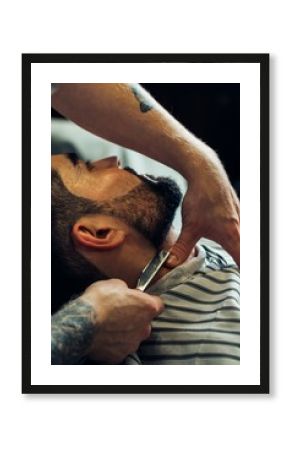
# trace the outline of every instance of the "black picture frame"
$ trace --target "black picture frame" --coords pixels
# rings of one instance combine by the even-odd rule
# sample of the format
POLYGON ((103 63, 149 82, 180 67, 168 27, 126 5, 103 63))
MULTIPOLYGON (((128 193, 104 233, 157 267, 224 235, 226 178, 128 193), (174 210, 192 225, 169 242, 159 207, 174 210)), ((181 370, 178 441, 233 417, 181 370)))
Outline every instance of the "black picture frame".
POLYGON ((136 394, 223 394, 227 393, 248 394, 269 393, 269 58, 269 54, 22 54, 22 61, 22 393, 39 393, 114 394, 125 393, 136 394), (97 63, 108 63, 112 62, 123 64, 134 62, 139 63, 218 63, 255 63, 260 65, 260 219, 260 261, 261 265, 260 280, 260 384, 254 385, 130 385, 32 385, 31 380, 31 64, 36 63, 97 63))

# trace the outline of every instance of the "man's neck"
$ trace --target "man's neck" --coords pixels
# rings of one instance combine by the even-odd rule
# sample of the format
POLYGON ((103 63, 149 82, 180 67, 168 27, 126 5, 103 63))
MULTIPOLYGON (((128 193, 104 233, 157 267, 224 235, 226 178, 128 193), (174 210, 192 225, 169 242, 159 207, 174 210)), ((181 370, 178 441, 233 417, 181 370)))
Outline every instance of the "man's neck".
MULTIPOLYGON (((176 232, 173 227, 171 227, 166 237, 164 243, 163 241, 162 249, 166 250, 170 250, 175 243, 177 239, 178 236, 176 232)), ((155 283, 162 278, 169 272, 172 270, 166 266, 166 260, 165 262, 156 274, 154 278, 152 280, 149 285, 150 286, 155 283)))
MULTIPOLYGON (((134 288, 136 287, 138 280, 143 270, 148 264, 156 255, 158 251, 152 247, 149 251, 149 247, 144 252, 144 246, 141 244, 138 251, 138 257, 134 258, 129 267, 127 273, 127 279, 125 279, 130 288, 134 288)), ((176 232, 173 227, 171 227, 162 246, 160 249, 170 250, 173 246, 177 240, 178 236, 176 232)), ((148 287, 154 284, 161 279, 168 273, 173 269, 166 266, 166 261, 156 274, 148 286, 148 287)), ((194 246, 189 256, 185 262, 190 260, 196 255, 196 251, 194 246)))
MULTIPOLYGON (((173 246, 177 240, 178 236, 174 228, 171 228, 166 238, 162 247, 162 248, 166 250, 170 250, 173 246)), ((154 284, 161 279, 168 273, 173 269, 169 268, 166 264, 166 260, 163 265, 152 280, 150 284, 148 285, 150 286, 154 284)), ((196 249, 194 246, 192 250, 185 262, 190 261, 196 254, 196 249)))
MULTIPOLYGON (((144 238, 139 237, 137 238, 133 237, 126 242, 126 247, 118 252, 103 254, 100 262, 101 266, 96 264, 109 278, 118 278, 124 280, 130 288, 136 288, 138 280, 143 270, 154 257, 157 253, 157 249, 144 238)), ((176 241, 178 236, 174 229, 171 228, 162 246, 162 249, 170 250, 176 241)), ((149 286, 155 283, 172 270, 167 267, 165 263, 156 274, 149 286)), ((194 256, 192 253, 190 257, 194 256)))

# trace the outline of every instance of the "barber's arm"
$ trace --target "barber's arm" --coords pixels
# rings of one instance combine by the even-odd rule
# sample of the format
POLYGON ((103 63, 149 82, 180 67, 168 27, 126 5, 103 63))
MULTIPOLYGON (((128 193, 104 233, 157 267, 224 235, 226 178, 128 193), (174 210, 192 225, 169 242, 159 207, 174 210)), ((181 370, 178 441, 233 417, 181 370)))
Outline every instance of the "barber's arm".
POLYGON ((122 280, 112 280, 97 282, 88 287, 80 297, 70 302, 52 316, 51 337, 51 364, 78 364, 87 357, 100 363, 119 364, 131 353, 135 352, 142 341, 149 337, 151 330, 151 320, 163 310, 162 301, 158 298, 129 288, 122 280))
POLYGON ((60 84, 52 97, 52 106, 61 113, 85 129, 99 136, 125 147, 133 149, 145 155, 172 167, 183 175, 188 182, 188 190, 183 203, 183 227, 180 237, 173 248, 169 265, 174 266, 186 259, 195 243, 203 236, 218 241, 233 257, 239 265, 239 203, 225 171, 215 152, 187 130, 160 105, 139 84, 60 84), (176 256, 175 262, 172 255, 176 256))

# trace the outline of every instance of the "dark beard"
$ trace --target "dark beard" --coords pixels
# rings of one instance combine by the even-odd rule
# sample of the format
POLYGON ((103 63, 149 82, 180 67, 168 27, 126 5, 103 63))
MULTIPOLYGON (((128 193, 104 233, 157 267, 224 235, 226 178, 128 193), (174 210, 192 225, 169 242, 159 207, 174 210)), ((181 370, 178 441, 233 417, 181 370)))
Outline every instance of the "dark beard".
POLYGON ((133 169, 129 167, 125 167, 125 170, 140 178, 142 182, 148 184, 150 187, 156 194, 162 202, 163 207, 159 214, 156 226, 156 230, 153 241, 154 244, 159 250, 171 226, 177 209, 182 199, 182 194, 181 190, 175 181, 170 178, 150 175, 140 175, 133 169))

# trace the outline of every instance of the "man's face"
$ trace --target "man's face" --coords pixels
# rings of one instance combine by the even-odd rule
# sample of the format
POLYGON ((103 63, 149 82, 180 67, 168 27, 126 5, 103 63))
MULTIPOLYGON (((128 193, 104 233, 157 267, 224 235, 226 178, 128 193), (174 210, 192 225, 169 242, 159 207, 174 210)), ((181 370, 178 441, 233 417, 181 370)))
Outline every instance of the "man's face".
POLYGON ((73 154, 60 155, 52 156, 52 168, 58 172, 64 184, 69 191, 76 196, 83 197, 95 201, 106 201, 126 194, 137 186, 141 184, 140 178, 134 174, 120 167, 117 157, 110 157, 90 163, 86 163, 78 158, 73 154))
POLYGON ((120 219, 137 230, 157 247, 161 245, 169 229, 182 196, 180 189, 174 181, 166 177, 147 175, 139 175, 132 169, 128 168, 122 169, 119 165, 118 160, 115 156, 90 163, 86 163, 78 159, 75 154, 52 156, 52 170, 58 174, 67 193, 57 183, 52 190, 54 201, 59 206, 54 211, 62 211, 63 217, 58 217, 59 221, 64 222, 64 214, 71 227, 76 219, 74 215, 79 215, 83 210, 86 215, 92 210, 91 214, 103 214, 112 216, 120 219), (92 204, 75 203, 78 198, 78 202, 91 201, 92 204), (67 195, 73 195, 70 199, 67 195))

